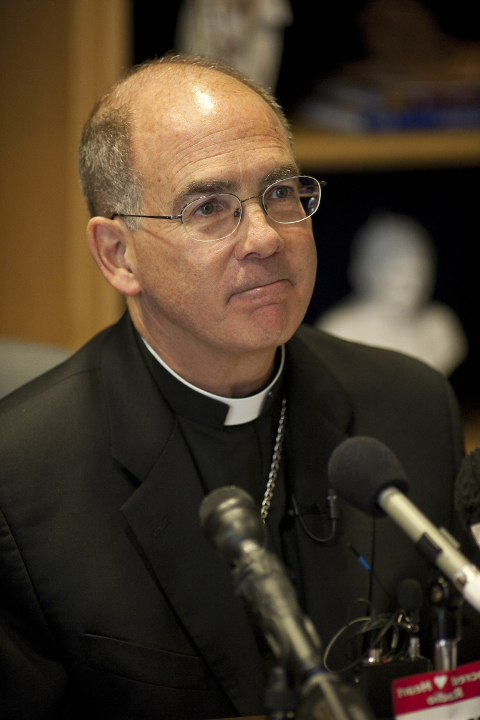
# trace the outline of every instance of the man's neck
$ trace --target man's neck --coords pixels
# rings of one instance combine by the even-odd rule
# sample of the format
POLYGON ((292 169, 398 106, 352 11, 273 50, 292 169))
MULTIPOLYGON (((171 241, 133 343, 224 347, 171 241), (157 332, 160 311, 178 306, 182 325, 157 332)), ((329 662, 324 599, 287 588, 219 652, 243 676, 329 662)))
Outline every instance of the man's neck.
POLYGON ((138 318, 132 317, 135 327, 154 352, 161 358, 163 362, 181 378, 193 386, 212 394, 226 398, 239 398, 251 395, 265 388, 271 379, 274 371, 276 348, 269 348, 241 353, 217 352, 213 353, 199 345, 187 351, 180 352, 172 347, 166 342, 159 341, 138 318))
MULTIPOLYGON (((177 390, 183 386, 194 392, 196 396, 203 395, 229 408, 223 421, 223 425, 238 425, 250 422, 258 418, 263 409, 268 398, 273 397, 274 389, 282 374, 284 365, 285 353, 285 346, 281 347, 275 362, 275 371, 272 375, 269 384, 259 391, 245 397, 235 398, 216 395, 192 385, 186 381, 171 369, 146 341, 143 337, 142 340, 151 354, 167 372, 169 376, 177 380, 177 390)), ((178 398, 178 391, 175 396, 178 398)))

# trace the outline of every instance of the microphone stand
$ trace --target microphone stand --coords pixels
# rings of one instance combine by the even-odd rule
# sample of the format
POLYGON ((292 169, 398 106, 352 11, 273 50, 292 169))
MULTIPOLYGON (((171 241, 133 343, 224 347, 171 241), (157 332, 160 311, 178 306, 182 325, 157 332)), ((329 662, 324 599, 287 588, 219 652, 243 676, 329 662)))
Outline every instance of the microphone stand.
POLYGON ((236 592, 246 600, 258 615, 265 636, 276 660, 276 666, 272 672, 266 694, 266 704, 272 712, 271 718, 279 719, 290 717, 294 708, 297 720, 375 720, 373 715, 357 688, 346 684, 336 675, 325 670, 322 666, 319 638, 309 618, 301 612, 294 590, 280 562, 275 555, 251 540, 244 540, 242 544, 242 551, 236 559, 232 572, 236 592), (289 672, 297 679, 298 694, 294 693, 288 682, 289 672), (291 707, 296 701, 297 707, 291 707))
POLYGON ((461 636, 461 611, 463 599, 456 589, 444 577, 440 576, 430 586, 430 602, 435 615, 434 628, 436 637, 434 649, 434 662, 435 670, 452 670, 457 668, 457 646, 461 636))
POLYGON ((270 672, 265 693, 265 705, 269 712, 269 716, 270 720, 288 720, 294 717, 294 713, 298 700, 297 692, 291 687, 286 667, 282 665, 275 665, 270 672))

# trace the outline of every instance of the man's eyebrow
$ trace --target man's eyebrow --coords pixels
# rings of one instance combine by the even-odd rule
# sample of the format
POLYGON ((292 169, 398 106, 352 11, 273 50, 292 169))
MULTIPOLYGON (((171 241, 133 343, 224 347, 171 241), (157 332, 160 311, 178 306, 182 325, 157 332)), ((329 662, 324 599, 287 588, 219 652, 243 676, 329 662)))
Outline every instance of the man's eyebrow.
POLYGON ((193 181, 186 186, 174 199, 174 212, 179 212, 189 202, 199 197, 220 193, 230 192, 234 192, 239 189, 236 184, 229 181, 202 180, 198 181, 193 181))
POLYGON ((260 182, 266 187, 267 186, 279 180, 285 179, 292 176, 298 175, 300 171, 298 167, 295 163, 291 163, 275 169, 262 178, 260 182))

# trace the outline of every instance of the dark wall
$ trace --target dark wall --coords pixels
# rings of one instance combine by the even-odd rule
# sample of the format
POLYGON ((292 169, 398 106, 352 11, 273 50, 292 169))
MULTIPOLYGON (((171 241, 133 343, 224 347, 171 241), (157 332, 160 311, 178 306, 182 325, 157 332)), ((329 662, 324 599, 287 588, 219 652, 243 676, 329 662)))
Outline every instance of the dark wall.
MULTIPOLYGON (((380 208, 411 215, 420 221, 430 233, 437 249, 438 268, 435 298, 447 303, 457 312, 466 330, 470 346, 469 357, 450 379, 462 403, 480 405, 480 380, 476 369, 480 366, 480 336, 477 319, 480 303, 476 250, 480 243, 479 190, 480 168, 453 169, 321 175, 328 181, 314 224, 319 256, 319 268, 315 292, 306 319, 312 323, 319 313, 348 293, 347 268, 350 243, 357 228, 364 223, 372 210, 380 208)), ((356 14, 364 5, 363 0, 315 4, 291 0, 295 23, 286 30, 284 55, 276 94, 290 116, 294 115, 296 105, 317 82, 347 61, 363 57, 364 49, 356 23, 356 14)), ((179 3, 153 4, 144 0, 135 0, 134 5, 135 26, 134 45, 134 62, 161 55, 174 47, 174 32, 179 3)), ((479 5, 468 0, 456 0, 454 12, 450 3, 426 1, 441 28, 454 37, 480 41, 479 5)))

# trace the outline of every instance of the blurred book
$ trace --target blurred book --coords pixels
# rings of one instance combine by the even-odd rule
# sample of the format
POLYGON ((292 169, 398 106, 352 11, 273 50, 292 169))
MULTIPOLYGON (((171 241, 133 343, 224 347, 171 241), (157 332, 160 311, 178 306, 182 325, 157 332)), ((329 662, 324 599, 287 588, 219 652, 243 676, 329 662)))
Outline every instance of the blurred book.
POLYGON ((390 102, 383 92, 373 88, 360 85, 335 87, 330 84, 328 89, 335 92, 321 92, 306 99, 299 108, 299 119, 332 130, 347 132, 364 132, 427 129, 466 128, 480 126, 480 101, 468 104, 457 101, 449 104, 443 100, 438 102, 432 99, 428 103, 424 94, 421 102, 411 99, 403 104, 390 102))
POLYGON ((377 108, 384 109, 399 109, 462 106, 480 107, 480 72, 478 78, 449 80, 404 77, 382 73, 376 73, 376 77, 369 78, 336 76, 322 81, 317 88, 314 96, 367 109, 377 108))

